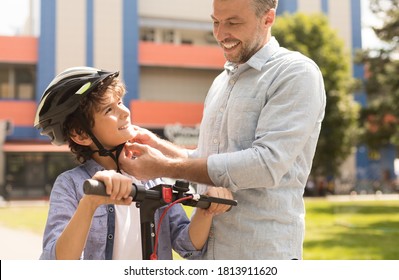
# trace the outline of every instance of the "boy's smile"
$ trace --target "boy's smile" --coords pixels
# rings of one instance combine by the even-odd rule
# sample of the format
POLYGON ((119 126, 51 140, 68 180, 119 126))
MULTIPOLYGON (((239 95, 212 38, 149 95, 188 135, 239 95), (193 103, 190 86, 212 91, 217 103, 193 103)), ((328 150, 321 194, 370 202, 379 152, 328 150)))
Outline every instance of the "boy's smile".
POLYGON ((93 133, 105 148, 111 149, 121 144, 126 142, 134 137, 135 133, 130 120, 130 111, 123 103, 122 98, 111 92, 106 94, 105 103, 101 106, 100 110, 94 112, 94 122, 93 133))

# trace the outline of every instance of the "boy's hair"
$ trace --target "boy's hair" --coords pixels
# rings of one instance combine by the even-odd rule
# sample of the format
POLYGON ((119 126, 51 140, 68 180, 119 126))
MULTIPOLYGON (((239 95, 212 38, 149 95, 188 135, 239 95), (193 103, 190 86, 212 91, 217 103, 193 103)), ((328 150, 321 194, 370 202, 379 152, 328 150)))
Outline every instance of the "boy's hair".
POLYGON ((105 94, 111 92, 115 96, 122 98, 125 94, 126 89, 124 83, 118 78, 113 78, 112 82, 106 87, 99 86, 98 89, 90 93, 81 99, 78 109, 67 117, 63 127, 63 133, 71 151, 75 156, 78 162, 83 163, 92 158, 93 151, 89 147, 78 144, 72 140, 71 136, 75 135, 88 136, 79 116, 81 112, 87 121, 90 128, 93 128, 95 124, 94 119, 94 114, 100 110, 101 105, 107 104, 108 99, 105 94))

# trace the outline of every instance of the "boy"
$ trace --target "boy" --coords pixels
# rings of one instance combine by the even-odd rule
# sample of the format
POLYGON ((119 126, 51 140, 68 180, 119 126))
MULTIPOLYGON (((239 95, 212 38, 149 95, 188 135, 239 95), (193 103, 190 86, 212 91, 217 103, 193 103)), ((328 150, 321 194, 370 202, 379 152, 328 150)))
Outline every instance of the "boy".
MULTIPOLYGON (((122 100, 125 93, 125 86, 118 78, 119 72, 110 72, 88 67, 77 67, 67 69, 54 78, 43 94, 38 107, 34 125, 56 145, 67 143, 81 165, 59 175, 54 184, 50 198, 50 207, 44 235, 41 259, 142 259, 139 210, 129 195, 133 183, 138 181, 120 170, 118 159, 126 142, 134 138, 137 129, 130 124, 130 112, 124 105, 122 100), (91 178, 105 182, 108 196, 84 195, 82 186, 84 181, 91 178)), ((175 205, 169 211, 162 224, 159 238, 158 259, 172 259, 172 248, 184 258, 197 258, 203 253, 213 215, 227 210, 228 206, 212 205, 209 210, 197 209, 190 223, 181 205, 175 205)), ((231 199, 231 193, 221 188, 211 188, 208 195, 231 199)), ((146 182, 146 187, 152 187, 162 182, 158 180, 146 182)), ((157 224, 161 213, 158 209, 155 218, 157 224)))

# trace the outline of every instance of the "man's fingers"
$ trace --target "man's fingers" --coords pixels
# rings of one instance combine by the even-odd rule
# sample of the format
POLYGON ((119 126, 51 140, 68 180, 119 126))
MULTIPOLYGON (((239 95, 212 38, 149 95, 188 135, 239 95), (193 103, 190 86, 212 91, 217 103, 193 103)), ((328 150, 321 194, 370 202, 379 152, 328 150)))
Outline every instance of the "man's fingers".
POLYGON ((126 143, 124 147, 125 151, 125 152, 127 155, 128 156, 139 156, 148 150, 148 146, 146 145, 135 142, 133 143, 126 143))

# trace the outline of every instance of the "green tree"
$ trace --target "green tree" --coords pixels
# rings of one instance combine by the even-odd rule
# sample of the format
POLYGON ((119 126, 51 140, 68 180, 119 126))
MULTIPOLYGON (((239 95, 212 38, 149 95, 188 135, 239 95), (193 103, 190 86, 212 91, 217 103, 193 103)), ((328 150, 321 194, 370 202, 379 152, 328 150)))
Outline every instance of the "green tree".
POLYGON ((339 38, 335 31, 329 25, 326 17, 322 14, 308 15, 299 13, 295 14, 285 14, 277 18, 277 21, 273 28, 273 33, 279 41, 280 45, 292 50, 299 51, 314 60, 320 68, 324 78, 327 99, 326 112, 313 164, 312 175, 339 176, 339 168, 352 152, 357 143, 358 127, 358 120, 360 108, 359 104, 355 102, 352 95, 356 82, 352 77, 350 70, 350 56, 345 51, 344 43, 339 38))
POLYGON ((399 46, 399 0, 371 0, 370 7, 373 13, 382 21, 382 27, 372 27, 375 33, 382 43, 380 48, 361 50, 357 55, 357 61, 364 64, 366 71, 365 90, 367 97, 367 105, 362 109, 361 120, 363 122, 364 128, 361 139, 362 143, 366 144, 372 151, 377 151, 384 146, 388 144, 393 144, 399 148, 399 132, 398 128, 399 120, 399 46))

